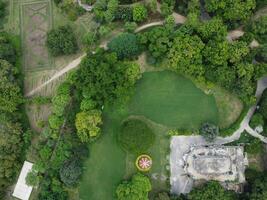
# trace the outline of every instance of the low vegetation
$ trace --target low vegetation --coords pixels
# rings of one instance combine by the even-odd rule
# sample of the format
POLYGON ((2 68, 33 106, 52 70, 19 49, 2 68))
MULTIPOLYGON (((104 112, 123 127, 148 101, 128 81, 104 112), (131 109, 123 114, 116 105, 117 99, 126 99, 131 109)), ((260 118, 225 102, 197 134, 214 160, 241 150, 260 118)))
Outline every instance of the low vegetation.
POLYGON ((153 132, 148 126, 146 123, 140 120, 135 119, 131 119, 126 121, 122 124, 121 131, 118 136, 118 139, 119 143, 122 147, 122 148, 130 153, 137 154, 144 153, 153 145, 155 138, 155 136, 153 132))

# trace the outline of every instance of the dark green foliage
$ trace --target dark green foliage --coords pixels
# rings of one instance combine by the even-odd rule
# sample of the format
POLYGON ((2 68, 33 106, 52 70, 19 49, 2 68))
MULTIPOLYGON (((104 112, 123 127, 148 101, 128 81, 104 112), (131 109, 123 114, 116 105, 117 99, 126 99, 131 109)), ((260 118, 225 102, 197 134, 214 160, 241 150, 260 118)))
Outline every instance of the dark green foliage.
POLYGON ((129 33, 124 33, 120 35, 119 35, 113 39, 108 43, 108 46, 109 50, 116 53, 119 59, 129 59, 134 58, 138 55, 140 51, 139 49, 139 45, 137 40, 136 35, 129 33))
POLYGON ((57 56, 62 55, 72 54, 76 52, 78 48, 76 38, 72 29, 70 26, 62 26, 58 28, 51 30, 47 35, 47 45, 49 50, 53 56, 57 56))
POLYGON ((132 7, 126 7, 122 6, 124 7, 119 7, 117 11, 116 12, 115 18, 118 20, 128 21, 132 21, 133 19, 133 12, 132 7))
POLYGON ((17 171, 20 167, 20 158, 22 150, 23 145, 22 136, 22 129, 20 124, 8 121, 6 121, 2 119, 3 115, 1 115, 0 122, 0 143, 1 141, 0 150, 0 176, 1 184, 3 184, 10 183, 13 179, 16 174, 17 171))
POLYGON ((202 65, 202 51, 204 47, 204 44, 199 37, 195 35, 191 36, 187 34, 180 34, 175 37, 175 38, 167 56, 169 61, 169 67, 173 70, 177 72, 185 74, 193 77, 198 78, 202 77, 204 74, 204 69, 202 65))
POLYGON ((63 184, 57 179, 59 178, 54 177, 54 174, 50 174, 43 180, 42 184, 42 188, 40 191, 38 198, 40 200, 66 200, 68 199, 68 195, 66 191, 64 191, 63 186, 63 184))
POLYGON ((262 152, 263 150, 263 146, 261 140, 252 136, 245 131, 245 132, 242 133, 239 139, 229 144, 230 145, 245 145, 245 152, 249 153, 250 154, 257 154, 262 152))
POLYGON ((262 16, 256 19, 257 20, 252 20, 246 28, 246 31, 251 32, 253 33, 257 41, 258 41, 263 44, 266 43, 267 43, 267 16, 262 16))
POLYGON ((17 58, 17 54, 16 49, 12 42, 8 33, 2 32, 0 32, 0 59, 7 60, 9 63, 14 64, 15 64, 17 58))
POLYGON ((78 159, 74 158, 71 159, 65 162, 62 166, 60 170, 60 176, 61 180, 66 186, 71 187, 77 185, 78 182, 81 176, 82 172, 82 165, 78 159))
POLYGON ((133 176, 131 180, 132 181, 126 181, 119 185, 116 190, 117 199, 120 200, 148 200, 148 192, 152 190, 151 185, 149 178, 139 173, 134 175, 133 176))
POLYGON ((255 0, 234 0, 236 1, 228 0, 205 0, 205 4, 207 11, 221 17, 225 20, 244 20, 248 18, 252 13, 253 9, 255 8, 256 4, 255 0))
POLYGON ((21 90, 16 79, 16 72, 14 69, 14 67, 4 60, 0 60, 0 78, 1 76, 0 83, 0 95, 1 93, 0 100, 0 111, 3 112, 11 113, 17 110, 19 106, 23 103, 23 99, 22 95, 21 90))
POLYGON ((144 153, 153 145, 155 138, 155 136, 153 132, 148 126, 146 123, 140 120, 134 119, 133 119, 125 121, 122 125, 121 130, 118 136, 118 141, 122 148, 127 151, 134 154, 143 153, 144 153))
POLYGON ((264 120, 263 116, 259 113, 255 113, 252 117, 249 124, 252 128, 256 128, 258 126, 262 126, 263 128, 264 124, 264 120))
POLYGON ((138 36, 140 44, 147 48, 150 53, 154 58, 159 59, 163 58, 169 50, 172 44, 172 38, 170 38, 171 34, 168 30, 163 27, 156 27, 149 31, 142 34, 139 34, 138 36))
POLYGON ((0 0, 0 28, 2 28, 4 20, 5 17, 7 13, 6 7, 7 5, 5 4, 7 3, 2 0, 0 0))
POLYGON ((208 142, 212 142, 219 134, 219 130, 218 126, 215 125, 210 123, 205 123, 203 124, 202 124, 200 129, 199 132, 208 142))
POLYGON ((259 62, 263 62, 267 63, 267 43, 262 45, 257 49, 256 56, 256 60, 259 62))
POLYGON ((248 186, 246 194, 248 200, 263 200, 267 199, 267 173, 266 171, 262 172, 258 172, 253 170, 246 170, 246 177, 248 177, 248 186))
POLYGON ((264 90, 264 91, 261 98, 259 106, 260 106, 259 111, 265 119, 266 121, 267 117, 267 90, 264 90))
POLYGON ((205 21, 202 23, 197 27, 197 31, 200 35, 200 36, 203 41, 207 41, 212 39, 219 40, 224 40, 227 34, 227 28, 223 23, 223 21, 219 18, 212 18, 211 20, 205 21))
POLYGON ((140 72, 139 67, 136 63, 118 61, 117 57, 115 53, 104 53, 103 50, 99 50, 94 54, 90 54, 83 60, 79 69, 75 76, 73 81, 77 89, 81 95, 85 98, 89 98, 96 103, 96 107, 99 108, 105 103, 110 103, 117 99, 125 98, 129 94, 129 90, 134 86, 136 80, 140 77, 140 72))
POLYGON ((195 188, 188 194, 187 199, 190 200, 206 200, 210 199, 223 200, 236 200, 237 198, 234 193, 230 191, 226 191, 219 183, 214 181, 211 181, 199 188, 195 188))

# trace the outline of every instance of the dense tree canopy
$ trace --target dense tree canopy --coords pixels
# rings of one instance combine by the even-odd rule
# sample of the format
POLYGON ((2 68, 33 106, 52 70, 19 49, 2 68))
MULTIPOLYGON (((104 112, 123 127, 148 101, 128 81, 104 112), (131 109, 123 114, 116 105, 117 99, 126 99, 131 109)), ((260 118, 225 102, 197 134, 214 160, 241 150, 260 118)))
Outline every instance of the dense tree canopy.
POLYGON ((108 45, 109 50, 116 53, 119 59, 128 59, 136 57, 139 53, 140 52, 139 47, 138 41, 136 37, 136 35, 129 33, 124 33, 122 34, 121 34, 116 37, 109 42, 108 45))
POLYGON ((247 27, 245 31, 252 32, 254 36, 260 43, 265 44, 267 43, 267 16, 262 16, 256 19, 251 21, 247 27))
POLYGON ((56 56, 68 54, 72 54, 76 52, 78 48, 76 38, 72 29, 70 26, 62 26, 56 29, 52 29, 47 35, 47 45, 49 50, 53 56, 56 56))
POLYGON ((209 199, 224 200, 235 200, 236 198, 233 192, 227 191, 217 182, 211 181, 202 187, 198 188, 194 188, 188 195, 187 199, 190 200, 205 200, 209 199))
POLYGON ((141 22, 145 20, 147 18, 148 14, 147 10, 145 6, 141 4, 136 4, 133 9, 133 20, 136 22, 141 22))
POLYGON ((120 200, 148 200, 148 193, 151 189, 151 184, 149 178, 144 175, 138 173, 133 176, 131 181, 126 181, 119 185, 116 190, 117 199, 120 200))
POLYGON ((80 176, 81 178, 82 172, 82 165, 78 159, 74 158, 71 159, 66 161, 62 166, 60 170, 60 177, 63 183, 68 186, 74 186, 78 183, 80 176))
POLYGON ((183 73, 187 75, 195 77, 199 77, 203 76, 204 72, 204 69, 202 65, 202 51, 205 45, 204 44, 198 36, 192 36, 185 34, 180 34, 179 36, 175 37, 174 41, 171 47, 167 56, 169 60, 169 67, 173 70, 177 72, 183 73))
POLYGON ((101 112, 97 110, 90 110, 92 111, 82 112, 81 112, 76 115, 76 119, 75 123, 77 131, 78 136, 82 142, 88 142, 96 140, 100 135, 100 127, 99 127, 102 123, 101 112))
POLYGON ((20 86, 19 88, 17 81, 16 83, 15 76, 16 74, 14 70, 14 67, 6 61, 4 60, 0 60, 0 75, 1 79, 0 84, 0 94, 1 92, 0 101, 0 111, 3 112, 7 112, 11 113, 17 110, 19 105, 23 102, 23 98, 22 96, 20 86))
POLYGON ((118 139, 119 143, 122 147, 125 150, 129 152, 134 154, 141 153, 145 153, 148 149, 150 147, 153 145, 155 139, 155 135, 145 122, 135 119, 131 119, 126 121, 122 124, 121 131, 119 132, 118 139))
POLYGON ((0 59, 6 60, 7 61, 12 64, 15 64, 18 54, 15 47, 12 42, 8 34, 4 32, 0 32, 0 59))
POLYGON ((205 0, 205 4, 207 11, 212 13, 216 15, 221 17, 226 20, 243 20, 248 18, 251 14, 253 10, 256 6, 256 4, 255 0, 233 0, 235 1, 229 0, 205 0))
POLYGON ((112 102, 116 99, 123 98, 129 94, 129 90, 135 85, 136 80, 140 78, 140 70, 138 65, 132 62, 123 62, 118 60, 115 53, 104 53, 103 50, 99 50, 94 54, 90 54, 82 61, 81 66, 73 81, 75 85, 78 90, 82 94, 83 98, 89 98, 95 102, 99 109, 104 103, 108 103, 112 102))

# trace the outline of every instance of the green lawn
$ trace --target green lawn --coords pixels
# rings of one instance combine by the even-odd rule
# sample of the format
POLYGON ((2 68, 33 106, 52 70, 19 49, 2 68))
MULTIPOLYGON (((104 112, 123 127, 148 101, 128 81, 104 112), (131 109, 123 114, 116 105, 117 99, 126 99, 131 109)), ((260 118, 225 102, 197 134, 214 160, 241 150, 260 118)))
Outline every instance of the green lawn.
POLYGON ((197 128, 202 122, 207 121, 218 122, 218 115, 215 101, 212 96, 207 96, 189 80, 166 70, 162 72, 148 72, 143 74, 143 78, 137 83, 136 90, 133 96, 125 107, 115 106, 111 109, 106 107, 104 113, 104 124, 102 137, 95 143, 90 146, 90 156, 84 165, 86 169, 79 188, 81 200, 110 200, 114 199, 114 193, 117 185, 122 179, 126 179, 136 172, 134 164, 137 155, 129 155, 122 151, 118 145, 116 138, 122 121, 129 117, 136 117, 145 121, 154 131, 156 135, 155 144, 146 152, 153 157, 153 166, 149 174, 151 178, 154 192, 169 189, 165 179, 169 176, 165 166, 168 164, 167 156, 169 151, 169 139, 166 135, 167 130, 174 127, 179 128, 197 128))
POLYGON ((207 96, 190 81, 189 80, 170 71, 165 71, 161 72, 151 72, 143 74, 143 79, 140 80, 137 85, 135 94, 130 104, 130 113, 143 115, 157 123, 163 124, 170 127, 181 128, 198 128, 200 124, 206 121, 217 123, 218 121, 218 113, 215 100, 212 96, 207 96))

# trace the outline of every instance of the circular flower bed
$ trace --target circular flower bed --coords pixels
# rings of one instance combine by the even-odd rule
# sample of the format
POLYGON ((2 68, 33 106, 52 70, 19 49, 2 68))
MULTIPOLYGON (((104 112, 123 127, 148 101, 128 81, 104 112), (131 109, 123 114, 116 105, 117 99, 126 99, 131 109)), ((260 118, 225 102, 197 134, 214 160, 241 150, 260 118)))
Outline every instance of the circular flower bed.
POLYGON ((143 171, 149 171, 151 169, 152 165, 152 158, 150 156, 146 155, 140 155, 136 160, 136 168, 137 166, 138 170, 143 171))

